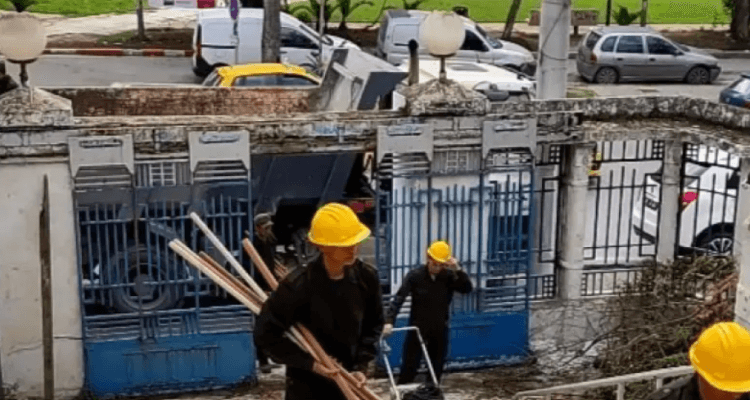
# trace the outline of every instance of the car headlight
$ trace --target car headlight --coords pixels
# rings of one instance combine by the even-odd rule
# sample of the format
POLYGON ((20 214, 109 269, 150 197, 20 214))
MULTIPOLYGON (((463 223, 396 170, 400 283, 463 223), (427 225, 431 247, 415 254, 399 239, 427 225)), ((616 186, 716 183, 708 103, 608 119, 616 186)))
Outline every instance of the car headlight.
POLYGON ((473 87, 473 90, 484 93, 489 92, 498 91, 497 86, 496 84, 486 81, 484 81, 477 84, 473 87))

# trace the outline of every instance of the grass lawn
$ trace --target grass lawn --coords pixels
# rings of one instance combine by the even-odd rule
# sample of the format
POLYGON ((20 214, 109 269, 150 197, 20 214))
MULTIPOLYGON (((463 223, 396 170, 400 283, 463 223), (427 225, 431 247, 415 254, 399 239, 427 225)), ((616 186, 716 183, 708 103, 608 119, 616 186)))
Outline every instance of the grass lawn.
MULTIPOLYGON (((28 11, 49 14, 60 14, 68 16, 83 16, 104 14, 111 13, 129 13, 135 11, 135 4, 134 0, 38 0, 37 4, 31 6, 28 11)), ((13 9, 10 3, 4 0, 0 0, 0 9, 9 10, 13 9)))
MULTIPOLYGON (((724 11, 721 0, 649 0, 649 23, 658 24, 728 24, 729 18, 724 11)), ((469 10, 469 16, 474 20, 480 22, 504 22, 512 0, 428 0, 420 5, 420 9, 451 10, 454 5, 465 5, 469 10)), ((353 22, 372 22, 376 17, 382 5, 382 1, 399 8, 403 7, 401 0, 373 0, 376 6, 363 6, 354 11, 350 19, 353 22)), ((600 13, 600 22, 604 22, 606 7, 606 0, 572 0, 574 8, 582 8, 598 9, 600 13)), ((529 17, 531 9, 538 9, 542 0, 523 0, 517 21, 524 21, 529 17)), ((612 4, 613 10, 617 11, 619 5, 627 7, 629 11, 633 12, 641 8, 641 0, 613 0, 612 4)), ((351 0, 354 5, 359 0, 351 0)))

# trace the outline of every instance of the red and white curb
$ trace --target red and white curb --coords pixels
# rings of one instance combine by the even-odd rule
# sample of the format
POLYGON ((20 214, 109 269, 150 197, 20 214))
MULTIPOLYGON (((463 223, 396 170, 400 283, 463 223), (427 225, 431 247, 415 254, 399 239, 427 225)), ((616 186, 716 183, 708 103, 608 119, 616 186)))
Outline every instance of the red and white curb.
POLYGON ((141 49, 99 48, 75 49, 53 48, 49 48, 44 50, 44 54, 61 55, 78 55, 101 56, 130 56, 153 57, 191 57, 193 54, 193 50, 176 50, 154 49, 141 49))

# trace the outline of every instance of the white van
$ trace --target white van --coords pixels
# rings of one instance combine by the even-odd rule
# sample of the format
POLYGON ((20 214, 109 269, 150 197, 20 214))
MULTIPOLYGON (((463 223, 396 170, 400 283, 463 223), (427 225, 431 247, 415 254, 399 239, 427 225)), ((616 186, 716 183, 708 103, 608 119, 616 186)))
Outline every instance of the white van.
MULTIPOLYGON (((227 8, 199 10, 193 37, 194 53, 192 63, 194 73, 203 78, 217 67, 235 64, 235 47, 232 42, 232 34, 233 24, 227 8)), ((320 50, 321 39, 318 33, 294 17, 285 13, 281 13, 281 62, 298 65, 308 68, 314 69, 320 50)), ((256 63, 261 62, 261 46, 263 19, 263 8, 241 8, 238 28, 239 40, 239 64, 256 63)), ((360 48, 353 43, 337 37, 326 35, 322 38, 324 64, 331 54, 333 48, 337 47, 360 48)))
MULTIPOLYGON (((536 65, 534 57, 528 50, 519 45, 509 42, 491 38, 482 27, 463 16, 466 36, 462 47, 452 59, 484 63, 508 67, 519 71, 531 76, 535 75, 536 65)), ((393 64, 407 62, 409 57, 408 46, 409 41, 413 39, 418 42, 420 26, 429 13, 425 11, 411 10, 387 10, 382 20, 378 33, 376 55, 393 64)), ((427 57, 431 58, 424 47, 419 46, 420 57, 427 57)))

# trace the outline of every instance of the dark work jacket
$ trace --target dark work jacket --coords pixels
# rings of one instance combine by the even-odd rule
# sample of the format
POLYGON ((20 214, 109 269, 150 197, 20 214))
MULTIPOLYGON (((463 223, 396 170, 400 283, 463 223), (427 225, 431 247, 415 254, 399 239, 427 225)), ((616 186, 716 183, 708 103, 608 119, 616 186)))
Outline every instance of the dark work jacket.
POLYGON ((313 358, 283 335, 291 325, 300 323, 308 328, 328 354, 338 360, 348 371, 365 371, 368 363, 376 357, 376 344, 380 337, 384 321, 381 291, 376 269, 358 260, 346 270, 344 278, 336 282, 328 278, 321 256, 303 269, 298 269, 289 274, 264 304, 255 326, 255 342, 258 347, 264 349, 275 362, 287 365, 287 399, 343 399, 343 395, 331 380, 312 372, 313 358))
MULTIPOLYGON (((276 241, 263 242, 256 234, 253 240, 253 245, 261 257, 268 268, 273 273, 275 266, 276 245, 276 241)), ((256 266, 254 271, 254 275, 253 277, 262 289, 266 291, 270 290, 270 287, 256 266)))
MULTIPOLYGON (((698 376, 694 374, 691 376, 678 379, 664 386, 647 397, 647 400, 701 400, 698 387, 698 376)), ((750 400, 750 394, 745 394, 739 398, 741 400, 750 400)))
POLYGON ((441 271, 433 281, 426 266, 412 270, 408 273, 392 302, 387 317, 387 322, 392 324, 398 314, 401 307, 408 296, 412 296, 410 320, 409 324, 417 326, 423 335, 431 334, 441 334, 448 325, 449 317, 449 308, 454 292, 469 293, 473 287, 468 275, 463 271, 456 271, 446 268, 441 271))

